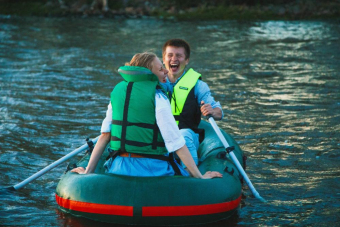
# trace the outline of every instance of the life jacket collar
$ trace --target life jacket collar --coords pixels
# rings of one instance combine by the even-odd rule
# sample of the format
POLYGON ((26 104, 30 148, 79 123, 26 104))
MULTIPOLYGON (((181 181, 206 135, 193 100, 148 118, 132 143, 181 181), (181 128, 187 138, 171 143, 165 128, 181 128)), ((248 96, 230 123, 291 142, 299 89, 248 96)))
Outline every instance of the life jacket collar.
POLYGON ((123 66, 118 69, 119 74, 122 76, 125 81, 130 82, 150 81, 158 81, 158 80, 157 76, 153 74, 150 70, 144 67, 136 66, 123 66))

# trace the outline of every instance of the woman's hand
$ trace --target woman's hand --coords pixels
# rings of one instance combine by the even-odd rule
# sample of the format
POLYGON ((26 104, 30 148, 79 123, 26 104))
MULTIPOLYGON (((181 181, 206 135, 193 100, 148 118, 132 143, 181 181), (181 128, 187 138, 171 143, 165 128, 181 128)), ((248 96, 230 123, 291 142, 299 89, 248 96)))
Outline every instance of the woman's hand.
POLYGON ((184 145, 184 146, 176 151, 176 153, 187 168, 187 170, 192 177, 203 179, 209 179, 218 177, 222 177, 222 174, 216 171, 208 171, 203 175, 201 174, 194 161, 186 145, 184 145))
POLYGON ((85 174, 85 168, 83 167, 79 167, 72 169, 71 172, 75 172, 79 174, 85 174))
POLYGON ((210 179, 215 178, 219 177, 217 178, 222 178, 223 176, 222 174, 216 171, 208 171, 203 175, 203 179, 210 179))
POLYGON ((97 142, 95 146, 93 151, 86 169, 82 167, 78 167, 71 170, 71 172, 75 172, 79 174, 87 174, 92 173, 94 172, 99 161, 103 153, 106 146, 110 140, 111 134, 109 133, 102 133, 97 142))

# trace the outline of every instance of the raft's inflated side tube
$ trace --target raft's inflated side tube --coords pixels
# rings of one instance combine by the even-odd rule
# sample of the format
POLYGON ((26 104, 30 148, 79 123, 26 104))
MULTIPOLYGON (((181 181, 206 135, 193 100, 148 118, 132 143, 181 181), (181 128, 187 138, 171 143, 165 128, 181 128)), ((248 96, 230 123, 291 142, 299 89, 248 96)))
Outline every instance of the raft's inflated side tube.
MULTIPOLYGON (((205 139, 200 146, 199 152, 202 162, 199 166, 199 170, 203 173, 209 170, 223 172, 223 178, 217 178, 209 180, 205 180, 179 176, 155 177, 134 177, 109 174, 104 174, 103 164, 108 153, 104 153, 94 174, 81 175, 69 172, 63 175, 56 189, 56 200, 62 211, 79 216, 100 221, 121 224, 144 225, 189 225, 213 222, 230 217, 237 209, 241 200, 241 184, 239 172, 229 158, 221 155, 225 150, 209 123, 202 121, 199 127, 206 129, 205 139)), ((230 136, 223 132, 230 146, 235 146, 235 154, 242 165, 243 154, 238 145, 230 136)), ((86 166, 89 159, 86 155, 78 164, 78 166, 86 166)))

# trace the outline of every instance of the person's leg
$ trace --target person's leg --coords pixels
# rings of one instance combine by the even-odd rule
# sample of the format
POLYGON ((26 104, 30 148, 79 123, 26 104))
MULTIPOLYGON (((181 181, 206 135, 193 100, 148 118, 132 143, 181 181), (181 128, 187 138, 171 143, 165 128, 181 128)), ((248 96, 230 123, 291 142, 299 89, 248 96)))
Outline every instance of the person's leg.
MULTIPOLYGON (((199 138, 198 134, 197 134, 190 129, 180 129, 180 131, 185 140, 186 144, 186 145, 196 164, 197 166, 198 162, 198 156, 197 152, 199 145, 199 138)), ((184 164, 182 163, 181 163, 184 168, 186 168, 184 164)))

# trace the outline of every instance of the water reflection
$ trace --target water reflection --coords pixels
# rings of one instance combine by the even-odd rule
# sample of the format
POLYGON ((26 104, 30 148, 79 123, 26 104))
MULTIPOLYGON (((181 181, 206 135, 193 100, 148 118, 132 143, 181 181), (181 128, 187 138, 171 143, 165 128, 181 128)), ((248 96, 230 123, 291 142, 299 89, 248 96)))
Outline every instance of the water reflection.
MULTIPOLYGON (((161 46, 168 38, 179 37, 187 39, 192 45, 191 66, 201 73, 224 108, 225 119, 218 123, 221 128, 233 135, 248 155, 247 173, 262 196, 269 200, 268 204, 261 203, 252 197, 250 192, 245 185, 241 211, 231 220, 204 226, 309 225, 331 225, 340 221, 338 216, 340 199, 338 177, 340 115, 339 70, 339 24, 331 21, 301 22, 282 22, 278 21, 258 22, 219 21, 209 22, 178 22, 151 20, 111 20, 71 18, 64 19, 4 17, 0 16, 1 73, 0 78, 0 168, 3 186, 9 186, 19 182, 83 144, 86 138, 98 135, 112 88, 121 80, 116 70, 136 52, 151 50, 161 56, 161 46)), ((0 202, 3 215, 1 222, 7 225, 40 226, 48 223, 54 226, 89 226, 93 223, 57 211, 54 196, 54 191, 60 175, 65 169, 66 164, 58 167, 21 190, 12 194, 2 192, 0 202)))
POLYGON ((303 23, 299 22, 272 21, 271 21, 267 22, 259 22, 254 26, 249 28, 249 33, 252 38, 263 40, 277 41, 281 41, 289 43, 290 42, 308 42, 314 40, 326 39, 329 38, 328 31, 329 33, 329 27, 323 27, 324 24, 321 22, 307 22, 303 23))

